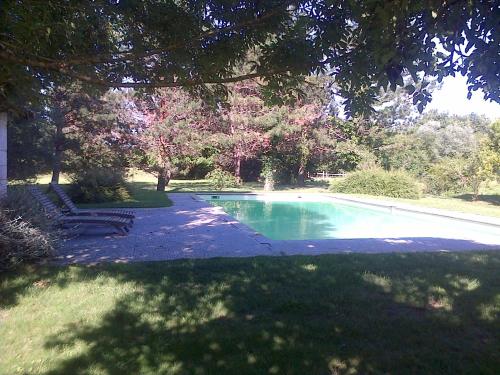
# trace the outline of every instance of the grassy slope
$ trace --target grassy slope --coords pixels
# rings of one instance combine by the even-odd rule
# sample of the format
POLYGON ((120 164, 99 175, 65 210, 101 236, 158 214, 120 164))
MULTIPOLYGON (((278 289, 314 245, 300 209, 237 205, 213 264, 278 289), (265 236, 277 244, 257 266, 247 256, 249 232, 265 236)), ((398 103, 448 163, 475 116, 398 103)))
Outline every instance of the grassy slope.
POLYGON ((308 257, 225 259, 105 265, 90 267, 43 267, 26 270, 21 274, 6 274, 0 282, 0 374, 54 374, 269 374, 310 375, 368 373, 417 374, 496 374, 500 364, 500 252, 452 254, 331 255, 308 257))

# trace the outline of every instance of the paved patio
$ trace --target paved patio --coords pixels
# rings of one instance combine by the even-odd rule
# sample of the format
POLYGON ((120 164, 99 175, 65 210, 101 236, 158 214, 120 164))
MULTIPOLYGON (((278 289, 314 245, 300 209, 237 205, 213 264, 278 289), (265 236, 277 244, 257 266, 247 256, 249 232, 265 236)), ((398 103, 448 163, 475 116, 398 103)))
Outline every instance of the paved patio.
POLYGON ((172 207, 151 209, 136 209, 136 221, 128 236, 116 235, 107 228, 89 228, 77 237, 65 240, 60 249, 57 261, 63 263, 90 263, 106 261, 119 262, 168 260, 186 258, 235 257, 248 257, 260 255, 273 256, 298 254, 311 255, 331 253, 350 253, 354 252, 369 253, 394 252, 488 250, 500 250, 500 235, 497 243, 483 243, 478 239, 412 238, 380 238, 280 241, 269 240, 224 213, 221 208, 214 207, 203 201, 197 200, 190 194, 179 194, 168 194, 173 203, 172 207))

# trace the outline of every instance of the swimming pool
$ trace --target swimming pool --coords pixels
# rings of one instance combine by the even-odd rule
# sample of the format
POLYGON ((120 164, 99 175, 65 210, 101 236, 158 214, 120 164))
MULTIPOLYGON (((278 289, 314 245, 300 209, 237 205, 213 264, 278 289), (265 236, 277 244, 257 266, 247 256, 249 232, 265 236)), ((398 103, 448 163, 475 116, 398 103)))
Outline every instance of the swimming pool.
POLYGON ((405 238, 426 237, 458 239, 480 239, 485 242, 500 243, 500 227, 412 212, 339 200, 326 196, 298 196, 272 194, 266 195, 220 195, 200 195, 200 197, 214 205, 220 207, 232 217, 268 238, 274 240, 350 239, 361 238, 405 238))

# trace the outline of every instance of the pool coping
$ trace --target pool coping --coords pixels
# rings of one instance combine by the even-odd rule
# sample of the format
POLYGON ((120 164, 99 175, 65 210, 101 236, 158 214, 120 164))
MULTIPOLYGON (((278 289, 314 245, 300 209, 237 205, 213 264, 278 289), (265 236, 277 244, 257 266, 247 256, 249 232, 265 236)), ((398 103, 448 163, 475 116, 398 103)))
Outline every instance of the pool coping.
MULTIPOLYGON (((427 215, 471 223, 472 224, 489 226, 500 230, 500 218, 483 215, 465 213, 442 209, 416 206, 409 204, 396 202, 388 200, 379 200, 347 196, 337 194, 321 193, 304 193, 282 192, 245 193, 229 192, 213 193, 191 193, 193 199, 207 201, 197 196, 208 196, 219 195, 217 196, 232 195, 263 196, 267 195, 286 196, 307 196, 311 197, 315 196, 328 198, 344 202, 365 205, 380 208, 387 209, 391 211, 397 210, 405 212, 427 215)), ((245 226, 255 232, 252 228, 245 226)))

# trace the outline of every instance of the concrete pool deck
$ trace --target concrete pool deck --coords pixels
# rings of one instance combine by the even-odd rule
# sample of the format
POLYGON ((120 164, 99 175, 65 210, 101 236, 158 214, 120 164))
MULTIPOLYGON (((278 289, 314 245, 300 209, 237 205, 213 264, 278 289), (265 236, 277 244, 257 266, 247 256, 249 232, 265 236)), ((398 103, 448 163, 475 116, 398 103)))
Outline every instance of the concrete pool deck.
POLYGON ((168 260, 187 258, 236 257, 295 255, 313 255, 333 253, 371 253, 437 251, 500 250, 500 234, 497 243, 482 243, 480 239, 460 239, 427 237, 407 238, 374 238, 280 241, 270 240, 229 216, 220 207, 215 207, 191 194, 185 193, 172 193, 168 196, 173 202, 172 207, 148 209, 136 209, 136 220, 128 236, 121 236, 110 232, 109 228, 90 228, 75 238, 66 239, 61 246, 55 261, 62 264, 76 263, 151 261, 168 260))

